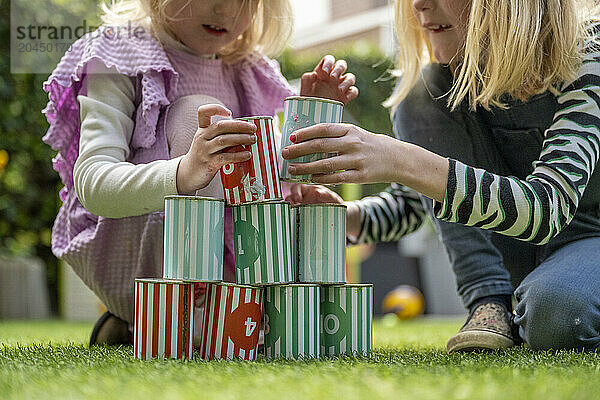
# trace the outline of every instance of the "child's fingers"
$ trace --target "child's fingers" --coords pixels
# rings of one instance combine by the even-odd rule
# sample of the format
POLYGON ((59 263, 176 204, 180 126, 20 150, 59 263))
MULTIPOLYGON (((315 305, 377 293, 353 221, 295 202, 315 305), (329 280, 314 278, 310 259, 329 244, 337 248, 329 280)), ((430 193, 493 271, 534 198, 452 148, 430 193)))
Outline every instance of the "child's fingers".
POLYGON ((341 75, 345 73, 347 69, 347 64, 345 60, 338 60, 335 64, 330 74, 332 78, 338 79, 341 75))
POLYGON ((286 199, 286 201, 288 201, 292 203, 292 204, 296 204, 302 202, 303 195, 302 188, 303 184, 295 184, 290 187, 290 192, 286 199))
POLYGON ((316 189, 315 190, 318 195, 318 202, 334 203, 343 204, 343 200, 338 194, 327 188, 322 186, 316 185, 316 189))
POLYGON ((319 78, 323 80, 327 79, 335 65, 335 58, 331 55, 325 55, 316 67, 315 66, 314 72, 316 72, 319 78))
POLYGON ((257 139, 255 135, 243 134, 236 134, 231 133, 227 134, 223 134, 213 138, 210 142, 211 150, 210 148, 211 153, 219 152, 226 148, 231 147, 242 145, 247 146, 251 145, 256 143, 257 139))
POLYGON ((356 170, 345 170, 337 172, 330 174, 312 174, 311 178, 313 182, 323 184, 331 184, 354 183, 361 183, 359 172, 356 170))
POLYGON ((358 96, 359 92, 358 88, 354 86, 351 86, 344 94, 344 96, 343 103, 346 104, 350 101, 354 99, 358 96))
POLYGON ((254 124, 239 120, 222 120, 217 122, 204 132, 203 131, 203 136, 205 140, 211 140, 220 135, 225 134, 233 133, 248 134, 254 134, 257 128, 254 124))
POLYGON ((344 93, 352 86, 356 83, 356 79, 355 75, 351 73, 346 74, 342 76, 342 81, 338 86, 341 92, 344 93))
POLYGON ((282 157, 287 160, 291 160, 300 157, 312 154, 323 153, 337 153, 339 146, 344 143, 340 143, 341 138, 318 138, 316 139, 308 140, 301 143, 291 145, 282 149, 282 157))
POLYGON ((314 85, 317 82, 318 78, 317 73, 313 71, 313 72, 304 73, 301 78, 301 95, 307 95, 311 93, 314 85))
POLYGON ((236 163, 248 161, 251 157, 251 151, 245 151, 227 152, 223 152, 216 155, 220 168, 225 165, 231 164, 232 163, 236 163))
POLYGON ((307 204, 314 203, 329 202, 330 199, 326 191, 324 191, 322 187, 314 185, 304 185, 302 188, 302 194, 303 202, 307 204))
POLYGON ((352 125, 337 123, 321 123, 297 130, 290 135, 290 140, 294 143, 300 143, 311 139, 326 138, 338 138, 346 135, 352 125))
POLYGON ((351 157, 343 156, 335 156, 307 163, 300 163, 290 164, 288 167, 288 172, 293 175, 303 175, 307 174, 311 175, 316 174, 332 174, 338 171, 345 170, 350 170, 355 168, 355 163, 351 157))
POLYGON ((199 107, 197 112, 198 116, 198 125, 200 128, 204 128, 208 127, 211 123, 211 117, 216 115, 220 115, 226 117, 231 117, 232 114, 230 110, 223 106, 218 104, 207 104, 199 107))

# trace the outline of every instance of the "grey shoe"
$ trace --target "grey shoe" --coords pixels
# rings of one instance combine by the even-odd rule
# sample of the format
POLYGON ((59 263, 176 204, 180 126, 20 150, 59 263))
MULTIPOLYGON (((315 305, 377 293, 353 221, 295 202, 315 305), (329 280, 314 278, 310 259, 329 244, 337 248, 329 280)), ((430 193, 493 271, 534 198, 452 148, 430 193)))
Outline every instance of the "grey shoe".
POLYGON ((514 346, 517 342, 514 336, 513 331, 512 316, 503 305, 496 303, 485 303, 480 305, 474 310, 458 333, 449 339, 447 346, 447 353, 462 352, 467 352, 479 350, 495 350, 508 348, 514 346))
POLYGON ((107 311, 99 318, 94 327, 90 339, 89 346, 98 345, 118 346, 119 345, 133 345, 133 335, 129 330, 127 322, 122 320, 111 313, 107 311))

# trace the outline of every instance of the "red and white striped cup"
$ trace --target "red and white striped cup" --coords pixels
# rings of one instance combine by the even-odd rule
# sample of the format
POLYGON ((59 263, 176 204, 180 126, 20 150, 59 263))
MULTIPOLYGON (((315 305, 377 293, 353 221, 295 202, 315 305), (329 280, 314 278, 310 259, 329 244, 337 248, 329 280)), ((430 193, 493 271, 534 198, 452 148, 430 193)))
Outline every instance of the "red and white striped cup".
POLYGON ((224 283, 209 283, 207 287, 204 313, 200 327, 201 337, 200 356, 206 360, 220 359, 231 360, 235 359, 256 361, 261 318, 262 298, 262 288, 224 283))
POLYGON ((249 150, 252 154, 251 159, 246 162, 227 164, 220 170, 225 199, 229 205, 234 205, 260 201, 282 199, 282 193, 278 169, 272 117, 258 116, 237 119, 255 124, 257 128, 256 132, 257 142, 250 146, 235 146, 231 151, 249 150))
POLYGON ((193 283, 186 283, 181 281, 157 279, 136 279, 135 288, 134 354, 136 359, 148 360, 154 358, 191 359, 192 355, 194 290, 193 283))

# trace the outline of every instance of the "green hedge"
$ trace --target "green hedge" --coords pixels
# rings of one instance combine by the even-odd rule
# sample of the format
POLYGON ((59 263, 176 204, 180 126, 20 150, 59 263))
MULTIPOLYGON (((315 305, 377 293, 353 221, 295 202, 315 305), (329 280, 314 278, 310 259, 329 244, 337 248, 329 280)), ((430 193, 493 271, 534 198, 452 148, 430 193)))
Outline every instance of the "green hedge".
MULTIPOLYGON (((52 169, 52 159, 56 153, 48 146, 41 141, 48 128, 48 123, 41 111, 46 105, 48 98, 41 88, 48 75, 24 74, 10 74, 10 8, 11 4, 20 6, 30 18, 19 22, 26 26, 31 22, 48 20, 48 10, 43 7, 35 7, 31 2, 24 0, 0 0, 0 36, 4 39, 0 43, 0 254, 10 256, 35 256, 41 258, 47 266, 47 280, 50 292, 52 312, 57 313, 57 298, 58 262, 51 251, 51 229, 60 205, 58 194, 61 184, 58 174, 52 169), (44 17, 38 19, 36 15, 44 17)), ((52 16, 52 23, 59 26, 67 20, 66 16, 96 14, 96 0, 73 1, 52 0, 54 6, 65 10, 65 13, 59 13, 52 16)), ((87 21, 94 21, 93 17, 87 21)))
MULTIPOLYGON (((389 71, 393 66, 393 61, 387 58, 373 45, 366 42, 357 42, 356 44, 338 49, 330 53, 338 59, 345 59, 348 65, 348 70, 357 76, 356 86, 359 90, 359 96, 345 107, 345 113, 350 115, 360 126, 370 131, 387 134, 391 134, 392 129, 390 120, 389 109, 385 108, 380 104, 392 93, 394 83, 390 76, 389 71)), ((310 54, 297 57, 292 50, 286 50, 278 59, 281 65, 283 74, 288 80, 299 79, 304 72, 313 70, 324 54, 310 54)))
MULTIPOLYGON (((41 89, 44 77, 33 75, 10 75, 9 40, 0 41, 0 122, 0 146, 6 162, 0 172, 0 253, 12 256, 37 256, 44 260, 48 268, 48 281, 51 297, 56 300, 57 280, 57 261, 50 251, 50 239, 51 227, 58 209, 57 191, 59 187, 59 177, 52 169, 51 162, 54 152, 40 140, 48 126, 44 117, 39 111, 45 107, 47 99, 41 89)), ((0 0, 0 38, 10 38, 9 27, 10 15, 7 0, 0 0)), ((57 302, 52 301, 53 310, 57 311, 57 302)))

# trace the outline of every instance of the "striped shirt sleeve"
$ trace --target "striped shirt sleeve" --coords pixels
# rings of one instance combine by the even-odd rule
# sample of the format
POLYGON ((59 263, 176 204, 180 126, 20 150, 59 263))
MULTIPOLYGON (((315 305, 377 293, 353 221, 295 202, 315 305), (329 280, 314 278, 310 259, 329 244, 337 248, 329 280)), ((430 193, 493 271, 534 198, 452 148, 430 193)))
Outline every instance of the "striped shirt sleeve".
POLYGON ((545 131, 542 149, 538 160, 533 163, 534 170, 526 179, 522 180, 512 177, 501 176, 468 166, 456 160, 451 160, 446 195, 443 202, 434 202, 434 212, 439 219, 492 230, 505 235, 537 244, 544 244, 559 233, 572 219, 599 157, 600 147, 600 53, 597 47, 588 51, 575 79, 564 84, 558 97, 558 107, 551 126, 545 131))
POLYGON ((376 195, 370 196, 357 201, 361 213, 360 222, 361 230, 355 241, 348 240, 350 244, 356 244, 397 241, 402 237, 418 229, 425 219, 425 211, 417 192, 399 184, 392 183, 386 190, 376 195))

